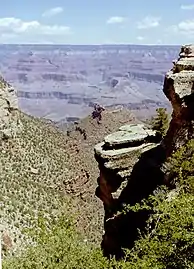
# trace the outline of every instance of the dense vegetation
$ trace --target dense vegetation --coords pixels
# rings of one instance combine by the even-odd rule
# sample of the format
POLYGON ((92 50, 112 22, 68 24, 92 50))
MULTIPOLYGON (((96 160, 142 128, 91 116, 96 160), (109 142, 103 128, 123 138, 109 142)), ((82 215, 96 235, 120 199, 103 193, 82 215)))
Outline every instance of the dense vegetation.
POLYGON ((117 262, 113 259, 109 261, 102 256, 100 250, 84 241, 76 232, 69 220, 63 218, 55 223, 52 230, 48 232, 45 226, 41 227, 41 231, 38 235, 38 245, 34 247, 29 248, 21 257, 15 258, 5 261, 3 268, 12 269, 27 268, 31 269, 35 268, 39 269, 48 268, 84 268, 88 269, 103 268, 144 268, 155 268, 162 269, 169 268, 173 269, 182 268, 194 268, 194 229, 193 225, 194 221, 194 197, 190 194, 180 193, 175 197, 168 199, 164 199, 165 191, 163 197, 155 199, 155 214, 150 218, 149 222, 155 222, 155 227, 148 234, 143 235, 141 239, 137 241, 133 250, 127 251, 125 260, 117 262))
MULTIPOLYGON (((82 234, 78 233, 73 216, 66 210, 58 212, 54 207, 62 205, 59 193, 58 198, 51 196, 53 191, 51 181, 48 190, 48 201, 39 201, 47 203, 48 212, 38 215, 34 225, 28 225, 26 231, 26 236, 34 239, 35 244, 28 248, 16 257, 4 259, 3 268, 8 269, 33 269, 54 268, 59 269, 66 268, 70 269, 77 268, 93 269, 98 268, 131 269, 139 268, 146 269, 150 268, 161 269, 194 268, 194 142, 192 139, 187 145, 176 152, 168 161, 166 165, 166 172, 171 182, 172 189, 162 188, 158 189, 156 196, 150 196, 148 200, 134 206, 132 210, 141 210, 150 206, 154 209, 154 213, 150 217, 147 224, 147 232, 143 234, 140 233, 140 237, 136 242, 133 250, 127 250, 125 259, 120 261, 108 260, 102 256, 100 249, 86 240, 82 234)), ((34 204, 30 204, 30 199, 28 209, 32 211, 27 214, 22 210, 23 214, 19 220, 21 222, 22 218, 28 223, 26 218, 32 214, 36 213, 34 204)), ((48 175, 49 169, 41 172, 45 174, 46 185, 49 179, 48 175)), ((29 177, 30 173, 23 176, 24 178, 29 177)), ((63 169, 63 163, 61 163, 60 169, 63 169)), ((41 194, 36 193, 41 199, 41 194)), ((56 151, 56 159, 59 156, 56 151)), ((44 154, 44 147, 41 149, 44 154)), ((39 184, 38 177, 36 184, 39 184)), ((44 142, 40 141, 40 145, 44 142)), ((56 177, 60 177, 59 173, 56 177)), ((33 181, 29 181, 34 185, 33 181)), ((19 206, 23 206, 20 202, 19 206)), ((32 164, 29 159, 29 164, 32 164)), ((44 185, 42 191, 44 191, 44 185)))
MULTIPOLYGON (((0 141, 0 171, 0 196, 1 201, 0 224, 1 232, 8 234, 12 242, 6 246, 8 240, 3 240, 3 255, 9 256, 22 249, 32 242, 32 238, 26 232, 30 228, 37 229, 39 216, 43 216, 48 222, 62 213, 71 215, 76 213, 75 217, 78 222, 79 228, 85 231, 84 236, 92 241, 102 232, 95 228, 103 225, 95 220, 100 219, 98 211, 92 214, 96 206, 95 203, 90 203, 72 195, 72 184, 78 180, 72 171, 76 170, 73 165, 75 157, 70 158, 70 154, 73 150, 68 150, 66 141, 67 137, 61 132, 49 124, 41 120, 22 114, 20 116, 23 125, 21 133, 16 137, 7 141, 0 141), (81 213, 84 206, 84 214, 81 213), (89 230, 85 228, 89 226, 89 230)), ((81 170, 78 160, 76 163, 78 168, 81 170)))

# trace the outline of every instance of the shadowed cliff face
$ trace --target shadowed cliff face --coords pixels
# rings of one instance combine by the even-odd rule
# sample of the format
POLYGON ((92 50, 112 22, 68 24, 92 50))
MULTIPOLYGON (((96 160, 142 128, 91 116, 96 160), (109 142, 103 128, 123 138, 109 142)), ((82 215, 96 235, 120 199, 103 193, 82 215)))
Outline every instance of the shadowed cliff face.
POLYGON ((160 144, 152 131, 147 129, 142 125, 132 125, 121 127, 119 132, 112 134, 105 138, 103 143, 96 145, 95 150, 95 155, 96 159, 99 164, 100 174, 98 181, 99 186, 96 191, 96 195, 102 200, 105 210, 104 226, 105 234, 103 235, 102 248, 106 256, 115 255, 119 258, 123 255, 122 248, 131 248, 138 237, 138 228, 142 231, 145 229, 145 224, 151 212, 147 211, 134 212, 130 211, 126 214, 116 214, 122 209, 124 204, 133 205, 145 198, 154 193, 158 186, 164 184, 168 184, 168 180, 165 175, 165 171, 164 164, 167 158, 177 149, 194 136, 193 124, 194 116, 194 46, 183 46, 181 50, 180 57, 172 69, 166 74, 163 91, 171 103, 173 108, 172 118, 169 129, 165 138, 160 144))

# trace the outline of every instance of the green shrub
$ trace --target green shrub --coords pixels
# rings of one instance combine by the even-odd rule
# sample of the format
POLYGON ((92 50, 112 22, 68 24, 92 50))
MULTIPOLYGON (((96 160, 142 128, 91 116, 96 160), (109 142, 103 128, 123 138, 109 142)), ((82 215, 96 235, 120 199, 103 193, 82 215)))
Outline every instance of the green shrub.
MULTIPOLYGON (((163 199, 163 201, 156 200, 157 204, 154 208, 154 214, 149 218, 147 233, 141 236, 139 240, 135 243, 135 247, 131 251, 127 251, 127 260, 129 261, 125 266, 129 268, 136 265, 136 268, 147 268, 168 269, 187 268, 189 269, 194 268, 194 196, 190 194, 181 193, 174 196, 174 197, 163 199)), ((125 268, 124 266, 119 268, 125 268)))
POLYGON ((78 234, 75 229, 71 224, 72 221, 65 218, 66 217, 62 217, 54 221, 52 229, 48 230, 45 222, 43 221, 41 222, 40 229, 38 230, 36 235, 34 235, 37 240, 37 245, 31 247, 25 252, 20 257, 8 258, 3 262, 3 268, 6 269, 44 269, 42 268, 57 269, 67 268, 69 269, 73 268, 77 269, 82 268, 88 269, 99 268, 108 268, 109 261, 105 259, 102 255, 100 250, 91 245, 78 234))
POLYGON ((194 139, 191 139, 186 145, 182 147, 174 153, 172 157, 168 159, 167 166, 169 167, 169 171, 168 171, 172 176, 172 177, 175 182, 175 184, 184 187, 186 192, 189 192, 194 194, 194 139))

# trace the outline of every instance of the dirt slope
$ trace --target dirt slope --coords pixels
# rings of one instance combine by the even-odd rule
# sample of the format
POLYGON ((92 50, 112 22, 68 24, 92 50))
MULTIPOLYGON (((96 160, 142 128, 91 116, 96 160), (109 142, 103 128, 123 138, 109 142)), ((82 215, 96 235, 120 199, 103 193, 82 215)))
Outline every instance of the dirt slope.
POLYGON ((93 156, 93 146, 102 140, 105 135, 115 130, 122 125, 135 120, 129 111, 123 110, 114 112, 104 112, 102 122, 99 126, 96 121, 88 117, 79 123, 72 126, 68 133, 55 128, 53 125, 41 120, 25 115, 21 112, 20 116, 23 126, 23 130, 16 138, 6 141, 0 141, 0 194, 1 200, 0 205, 1 209, 0 228, 1 232, 11 240, 10 247, 11 252, 19 249, 26 244, 30 243, 30 238, 26 235, 25 231, 30 228, 37 229, 40 215, 49 220, 58 214, 67 213, 75 214, 77 221, 77 225, 80 231, 84 232, 87 239, 91 241, 100 242, 102 232, 103 210, 101 202, 95 196, 96 180, 98 176, 98 168, 93 156), (86 141, 78 128, 85 129, 86 141))

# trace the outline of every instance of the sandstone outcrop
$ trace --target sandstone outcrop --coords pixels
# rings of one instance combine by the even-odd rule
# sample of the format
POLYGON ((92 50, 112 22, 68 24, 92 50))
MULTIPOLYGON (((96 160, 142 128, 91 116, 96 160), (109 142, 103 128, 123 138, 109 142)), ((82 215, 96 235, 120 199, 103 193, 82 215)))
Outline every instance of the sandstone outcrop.
POLYGON ((18 104, 17 100, 16 93, 13 87, 8 84, 1 76, 0 78, 0 139, 6 139, 10 137, 14 137, 15 135, 19 130, 21 126, 21 123, 19 119, 18 104))
POLYGON ((159 168, 163 160, 163 156, 161 152, 162 148, 158 146, 156 133, 149 129, 142 124, 132 124, 123 126, 116 132, 105 137, 103 142, 96 145, 95 148, 95 157, 98 163, 99 163, 100 175, 98 179, 98 186, 96 190, 96 195, 103 201, 105 212, 104 225, 105 233, 103 237, 102 246, 105 255, 113 254, 118 256, 122 255, 122 248, 131 246, 133 243, 137 234, 137 227, 140 228, 144 226, 147 216, 144 212, 140 214, 128 214, 123 217, 116 214, 121 209, 123 204, 134 204, 142 199, 147 197, 154 190, 158 184, 161 184, 162 173, 159 168), (150 182, 147 182, 146 178, 150 178, 150 182))
POLYGON ((156 146, 155 142, 156 142, 155 132, 151 130, 146 128, 143 124, 133 124, 120 127, 118 131, 109 135, 105 137, 103 142, 96 145, 94 151, 95 149, 95 157, 99 164, 100 174, 98 181, 99 186, 96 191, 96 195, 102 200, 106 208, 114 207, 114 200, 113 196, 118 197, 125 184, 126 183, 135 163, 137 162, 140 155, 144 152, 156 146))
POLYGON ((182 46, 178 61, 174 63, 173 68, 166 74, 163 89, 164 93, 171 103, 173 110, 172 117, 167 135, 160 144, 153 132, 142 125, 130 125, 121 127, 118 132, 111 134, 105 138, 103 142, 95 146, 95 157, 99 165, 100 173, 98 180, 98 186, 96 190, 96 194, 103 202, 105 211, 104 224, 104 228, 105 232, 103 236, 102 247, 105 255, 115 254, 118 258, 122 253, 122 248, 131 248, 138 236, 138 229, 144 230, 146 221, 151 212, 144 210, 140 212, 134 212, 130 211, 126 214, 118 214, 122 209, 125 204, 133 205, 152 194, 156 191, 157 187, 161 185, 168 184, 169 180, 166 172, 165 163, 168 157, 170 157, 175 150, 187 143, 189 139, 194 138, 194 45, 182 46))

